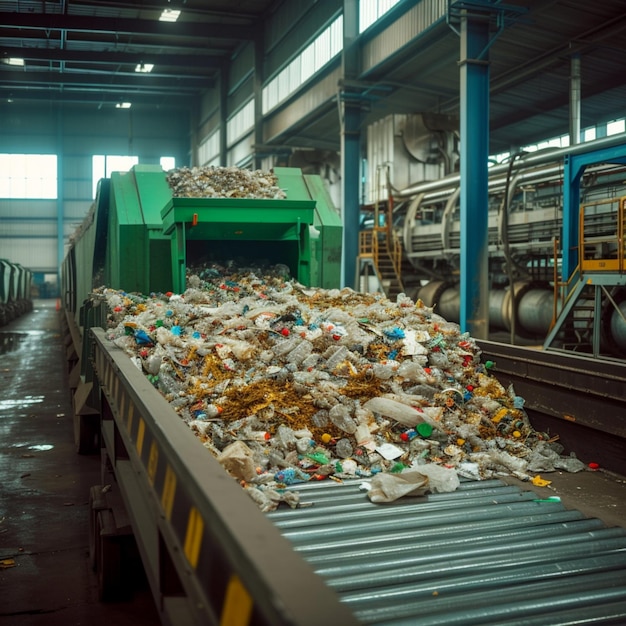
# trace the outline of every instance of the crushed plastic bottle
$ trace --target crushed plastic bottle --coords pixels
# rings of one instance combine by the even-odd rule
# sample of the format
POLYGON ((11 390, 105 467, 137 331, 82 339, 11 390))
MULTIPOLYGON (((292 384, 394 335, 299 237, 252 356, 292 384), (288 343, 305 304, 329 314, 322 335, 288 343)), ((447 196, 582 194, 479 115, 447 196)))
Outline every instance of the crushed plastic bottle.
POLYGON ((331 422, 341 430, 346 433, 351 434, 355 433, 357 428, 357 424, 351 416, 348 408, 341 404, 337 404, 329 410, 328 415, 331 422))

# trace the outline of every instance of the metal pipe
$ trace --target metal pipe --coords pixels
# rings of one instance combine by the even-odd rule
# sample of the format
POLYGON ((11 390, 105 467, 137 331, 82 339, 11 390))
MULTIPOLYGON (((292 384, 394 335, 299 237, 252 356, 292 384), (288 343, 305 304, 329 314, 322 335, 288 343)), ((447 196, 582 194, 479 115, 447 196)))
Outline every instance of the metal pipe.
MULTIPOLYGON (((548 332, 551 324, 553 311, 553 291, 546 288, 534 288, 528 283, 516 283, 517 322, 521 333, 533 336, 545 336, 548 332)), ((459 316, 460 297, 458 287, 450 286, 437 290, 433 287, 426 289, 430 283, 420 289, 417 295, 428 306, 437 306, 437 313, 449 321, 458 322, 459 316)), ((491 330, 510 330, 513 311, 510 300, 510 290, 496 289, 489 292, 489 324, 491 330)), ((619 328, 618 332, 624 332, 626 342, 626 323, 624 329, 619 328)))
POLYGON ((570 138, 570 145, 573 146, 580 143, 581 135, 581 60, 579 54, 573 54, 571 60, 570 93, 570 128, 569 132, 570 138))
MULTIPOLYGON (((538 152, 529 154, 519 159, 518 168, 536 166, 562 159, 566 156, 579 154, 590 151, 608 148, 626 143, 626 133, 621 133, 590 142, 581 143, 570 147, 538 152)), ((396 191, 395 195, 399 198, 406 198, 420 193, 439 190, 446 188, 453 189, 460 184, 460 173, 435 181, 415 184, 401 190, 396 191)), ((504 163, 489 168, 489 176, 506 173, 509 164, 504 163)))

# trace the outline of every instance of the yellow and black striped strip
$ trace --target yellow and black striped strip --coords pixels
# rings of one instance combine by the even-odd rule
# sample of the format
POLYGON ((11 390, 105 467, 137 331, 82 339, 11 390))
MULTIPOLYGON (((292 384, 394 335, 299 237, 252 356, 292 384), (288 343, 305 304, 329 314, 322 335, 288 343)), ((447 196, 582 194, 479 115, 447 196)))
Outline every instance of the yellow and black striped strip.
POLYGON ((99 350, 96 358, 101 379, 105 381, 105 391, 119 427, 126 433, 126 438, 134 448, 145 471, 148 482, 155 494, 164 516, 178 540, 186 559, 195 572, 220 618, 220 626, 245 626, 250 623, 254 609, 253 600, 227 559, 220 544, 212 536, 212 531, 196 505, 186 485, 176 473, 151 430, 152 418, 143 414, 118 376, 113 364, 99 350))

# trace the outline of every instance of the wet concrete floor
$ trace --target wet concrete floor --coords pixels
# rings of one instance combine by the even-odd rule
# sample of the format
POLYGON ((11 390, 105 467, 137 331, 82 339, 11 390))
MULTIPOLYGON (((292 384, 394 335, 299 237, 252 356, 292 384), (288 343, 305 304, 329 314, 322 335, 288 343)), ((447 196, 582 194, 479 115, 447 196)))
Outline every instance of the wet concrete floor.
POLYGON ((160 623, 145 581, 138 581, 138 588, 129 602, 104 604, 98 600, 97 579, 89 564, 88 502, 90 486, 100 483, 100 457, 77 455, 74 444, 72 403, 68 387, 65 348, 60 332, 60 316, 55 301, 35 301, 33 311, 0 328, 0 624, 10 626, 81 626, 140 626, 160 623))
MULTIPOLYGON (((100 603, 98 597, 96 577, 89 564, 88 537, 89 487, 100 482, 100 459, 98 455, 84 456, 75 452, 71 398, 68 388, 66 355, 55 301, 35 301, 34 310, 0 329, 0 624, 9 626, 71 626, 84 625, 141 626, 160 623, 150 593, 141 583, 130 601, 122 603, 100 603)), ((578 509, 588 516, 601 518, 608 526, 626 526, 626 478, 600 470, 571 474, 559 472, 542 476, 553 483, 547 487, 537 488, 510 478, 504 479, 525 489, 531 488, 541 497, 560 496, 566 507, 578 509)))

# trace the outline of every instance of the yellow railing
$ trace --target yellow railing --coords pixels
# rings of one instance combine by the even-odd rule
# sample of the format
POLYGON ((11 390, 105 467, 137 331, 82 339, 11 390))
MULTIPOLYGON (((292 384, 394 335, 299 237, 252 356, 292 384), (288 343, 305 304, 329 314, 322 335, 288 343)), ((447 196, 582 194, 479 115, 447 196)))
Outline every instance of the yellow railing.
POLYGON ((359 235, 359 258, 371 258, 375 268, 380 276, 380 263, 382 251, 386 250, 390 258, 395 275, 401 289, 403 289, 401 275, 402 253, 402 245, 400 239, 392 230, 389 234, 389 230, 383 227, 371 230, 361 231, 359 235), (380 244, 385 241, 385 246, 380 244))
POLYGON ((581 205, 579 216, 579 264, 582 272, 589 271, 594 272, 615 271, 622 272, 626 270, 625 259, 625 242, 624 238, 626 227, 626 197, 611 199, 581 205), (616 218, 616 228, 613 236, 600 238, 589 234, 591 220, 597 215, 593 208, 606 204, 611 204, 611 210, 615 212, 616 218))
POLYGON ((369 230, 359 232, 359 257, 366 258, 373 258, 376 265, 376 259, 375 255, 377 251, 374 250, 374 242, 373 231, 369 230))
POLYGON ((558 269, 559 265, 559 240, 555 238, 553 252, 554 256, 553 277, 554 294, 553 303, 553 311, 552 320, 549 328, 552 329, 556 323, 560 310, 562 310, 569 296, 573 293, 572 284, 578 281, 580 276, 580 268, 579 264, 565 282, 563 281, 558 269), (559 308, 559 301, 561 306, 559 308))
POLYGON ((391 231, 391 242, 392 244, 389 250, 395 273, 400 285, 402 285, 401 275, 402 253, 402 244, 400 239, 394 231, 391 231))
POLYGON ((559 250, 559 241, 555 238, 554 245, 554 272, 553 276, 554 292, 553 316, 551 327, 555 325, 558 315, 558 303, 563 308, 566 304, 569 297, 573 292, 572 286, 581 279, 581 274, 588 272, 626 272, 626 196, 623 197, 589 203, 580 206, 579 221, 578 264, 565 282, 558 272, 559 250), (591 220, 597 213, 592 209, 606 204, 615 205, 616 225, 615 234, 611 237, 595 237, 589 233, 591 220))

